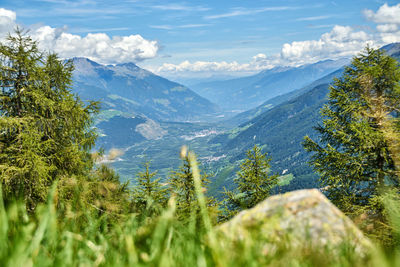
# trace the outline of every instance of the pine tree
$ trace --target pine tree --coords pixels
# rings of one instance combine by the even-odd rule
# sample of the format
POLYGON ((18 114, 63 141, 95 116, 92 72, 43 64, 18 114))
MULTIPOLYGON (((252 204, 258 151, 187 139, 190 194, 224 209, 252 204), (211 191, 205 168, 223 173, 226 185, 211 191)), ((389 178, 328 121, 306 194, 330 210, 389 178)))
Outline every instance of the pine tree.
POLYGON ((226 205, 224 219, 230 218, 242 210, 251 208, 268 197, 270 196, 271 189, 277 185, 277 175, 270 175, 269 172, 271 158, 267 158, 267 153, 262 153, 260 148, 256 145, 246 153, 247 157, 240 166, 240 170, 237 174, 237 177, 234 181, 237 186, 236 191, 228 191, 225 189, 224 193, 226 197, 226 205))
MULTIPOLYGON (((196 216, 199 212, 198 197, 196 193, 193 175, 191 166, 188 155, 184 155, 182 158, 182 164, 177 171, 172 171, 170 175, 168 183, 169 185, 171 195, 176 197, 177 208, 177 212, 178 218, 184 221, 188 221, 191 217, 196 216)), ((206 197, 206 202, 210 215, 213 216, 217 213, 217 207, 218 205, 214 198, 210 197, 206 197)), ((203 189, 203 193, 207 192, 207 187, 210 182, 208 178, 210 176, 206 173, 201 173, 200 175, 201 185, 203 189)))
POLYGON ((150 172, 150 163, 146 162, 144 165, 144 171, 138 173, 136 180, 137 184, 134 189, 134 199, 136 210, 141 213, 146 213, 146 215, 152 215, 159 212, 161 208, 165 208, 168 198, 168 194, 167 189, 160 182, 160 178, 154 178, 157 174, 157 172, 150 172))
POLYGON ((33 210, 37 203, 46 200, 47 190, 56 179, 72 175, 85 175, 92 169, 93 163, 89 152, 93 145, 96 138, 94 130, 90 128, 92 121, 92 114, 98 111, 97 103, 93 102, 86 105, 77 97, 72 94, 70 90, 73 67, 71 61, 63 62, 54 54, 46 55, 39 50, 37 42, 25 35, 23 31, 17 29, 14 35, 9 35, 6 41, 0 44, 0 129, 0 179, 6 200, 12 198, 21 198, 25 200, 28 210, 33 210))
POLYGON ((388 141, 393 142, 385 137, 389 120, 396 133, 400 128, 398 114, 400 106, 400 71, 397 60, 387 56, 384 52, 367 47, 364 52, 353 58, 351 65, 346 68, 342 77, 334 80, 334 84, 330 89, 328 102, 322 109, 323 123, 315 128, 320 133, 320 138, 317 142, 305 136, 304 148, 309 152, 313 152, 310 163, 321 176, 321 185, 333 202, 348 214, 354 217, 362 213, 366 214, 377 221, 383 221, 382 212, 383 207, 377 200, 381 191, 390 187, 396 189, 399 185, 398 177, 388 141))

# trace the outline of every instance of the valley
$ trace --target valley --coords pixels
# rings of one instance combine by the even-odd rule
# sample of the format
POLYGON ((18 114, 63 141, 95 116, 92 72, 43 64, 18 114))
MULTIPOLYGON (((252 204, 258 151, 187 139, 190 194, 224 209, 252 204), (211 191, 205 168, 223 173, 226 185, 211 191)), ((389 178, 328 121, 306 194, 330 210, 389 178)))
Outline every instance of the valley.
MULTIPOLYGON (((185 145, 195 152, 200 162, 205 170, 210 171, 211 166, 215 163, 225 158, 224 156, 213 156, 221 144, 209 144, 210 140, 220 133, 229 130, 225 127, 217 125, 219 124, 201 123, 169 122, 160 122, 157 126, 163 133, 163 137, 147 139, 140 139, 130 142, 121 143, 117 140, 112 143, 108 142, 106 136, 99 137, 98 147, 121 149, 124 153, 111 164, 119 173, 124 181, 134 178, 136 173, 142 170, 143 164, 147 161, 151 161, 151 170, 157 170, 159 175, 164 180, 172 169, 176 169, 181 163, 179 156, 180 148, 185 145)), ((123 124, 118 127, 114 127, 108 134, 115 137, 119 131, 127 131, 123 124)), ((128 140, 129 135, 122 140, 128 140)), ((103 122, 100 126, 108 124, 103 122)))
MULTIPOLYGON (((245 156, 246 151, 256 144, 272 157, 270 172, 281 175, 279 187, 275 189, 276 193, 298 189, 318 187, 318 177, 307 164, 309 156, 302 146, 304 136, 317 137, 313 127, 321 121, 320 108, 326 103, 329 87, 335 77, 341 76, 347 59, 319 62, 314 64, 293 68, 275 69, 252 76, 236 79, 199 84, 193 86, 195 92, 183 85, 175 83, 155 75, 132 64, 125 64, 121 66, 105 66, 83 59, 73 59, 78 62, 75 91, 85 100, 90 100, 93 95, 102 103, 102 110, 95 120, 99 135, 96 149, 103 148, 106 152, 111 149, 119 149, 122 155, 108 163, 119 172, 122 181, 129 181, 134 185, 136 174, 143 169, 143 164, 148 161, 152 170, 158 172, 158 177, 165 181, 171 171, 178 168, 181 163, 179 153, 181 146, 185 145, 195 152, 204 171, 211 174, 209 194, 217 197, 224 187, 231 189, 241 161, 245 156), (246 98, 241 95, 245 87, 252 88, 257 97, 246 98), (235 101, 240 101, 243 107, 250 107, 245 111, 237 114, 235 101), (255 91, 254 83, 264 84, 255 91)), ((382 48, 398 59, 399 43, 382 48)))

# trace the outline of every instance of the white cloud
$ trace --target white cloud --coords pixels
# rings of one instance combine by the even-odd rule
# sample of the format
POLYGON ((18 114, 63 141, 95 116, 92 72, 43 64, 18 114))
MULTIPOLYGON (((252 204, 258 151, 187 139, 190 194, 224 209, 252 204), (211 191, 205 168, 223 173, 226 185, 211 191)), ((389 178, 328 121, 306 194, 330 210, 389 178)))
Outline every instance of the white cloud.
POLYGON ((145 40, 141 35, 118 36, 109 37, 106 33, 90 33, 83 37, 68 33, 63 29, 59 29, 48 26, 44 26, 32 31, 33 38, 37 39, 42 49, 52 50, 57 53, 62 57, 66 58, 75 57, 87 57, 95 61, 102 63, 111 63, 136 62, 155 57, 157 54, 159 47, 158 43, 155 41, 145 40))
POLYGON ((258 61, 267 59, 267 56, 264 54, 260 53, 255 56, 253 58, 254 61, 258 61))
POLYGON ((182 25, 179 25, 178 28, 184 28, 182 29, 193 28, 198 28, 203 27, 210 26, 210 24, 186 24, 182 25))
POLYGON ((10 10, 4 9, 5 8, 0 8, 0 17, 5 17, 10 19, 11 20, 15 21, 16 19, 16 13, 10 10))
POLYGON ((169 30, 173 29, 174 28, 170 25, 151 25, 148 27, 156 29, 169 30))
POLYGON ((348 26, 340 26, 336 25, 330 32, 324 34, 317 40, 311 40, 287 43, 282 46, 280 53, 268 56, 261 53, 255 56, 247 63, 240 64, 236 61, 230 62, 208 62, 198 61, 193 63, 186 61, 179 64, 169 64, 165 63, 154 71, 161 74, 172 73, 177 74, 187 72, 197 73, 206 72, 234 73, 243 72, 248 72, 252 73, 282 65, 291 66, 296 66, 315 62, 326 59, 334 59, 352 56, 360 51, 368 43, 374 44, 373 36, 362 31, 356 31, 352 28, 348 26))
MULTIPOLYGON (((33 39, 39 41, 39 47, 44 50, 57 52, 61 58, 81 57, 86 57, 98 62, 108 64, 112 63, 135 62, 156 57, 160 45, 155 41, 144 39, 141 35, 115 36, 111 37, 104 33, 90 33, 83 37, 79 35, 68 33, 66 28, 53 28, 49 26, 40 26, 42 27, 31 28, 29 33, 33 39)), ((4 38, 8 32, 11 32, 16 25, 16 14, 12 11, 0 8, 0 38, 4 38)))
POLYGON ((162 74, 176 74, 181 75, 185 73, 195 73, 202 74, 212 72, 230 74, 228 73, 252 73, 273 67, 272 61, 264 54, 260 53, 252 58, 251 62, 241 64, 235 61, 229 62, 224 61, 220 62, 201 61, 197 61, 192 63, 189 61, 184 61, 179 64, 175 64, 165 63, 156 69, 153 70, 154 72, 162 74))
POLYGON ((380 24, 382 25, 377 25, 377 30, 380 32, 396 32, 398 30, 398 26, 395 24, 380 24))
POLYGON ((366 9, 363 12, 366 18, 376 23, 381 24, 400 24, 400 4, 399 4, 392 6, 388 6, 386 3, 380 7, 377 12, 372 12, 374 11, 366 9))
POLYGON ((210 26, 210 24, 185 24, 181 25, 174 25, 176 26, 168 25, 149 25, 150 28, 166 30, 179 29, 197 28, 203 27, 210 26))
MULTIPOLYGON (((376 31, 357 30, 349 26, 342 26, 338 25, 332 26, 330 31, 323 34, 318 39, 298 41, 283 44, 279 53, 273 55, 259 54, 251 58, 247 62, 241 63, 234 61, 229 62, 197 61, 193 62, 185 61, 178 64, 166 63, 158 67, 152 67, 153 71, 162 74, 197 74, 214 72, 234 74, 245 73, 251 73, 281 65, 289 65, 293 66, 315 62, 321 60, 352 56, 357 53, 368 44, 378 47, 385 44, 400 41, 400 4, 391 6, 384 4, 377 11, 369 10, 362 11, 365 17, 376 24, 376 31)), ((115 36, 111 37, 103 33, 93 33, 82 36, 69 33, 66 28, 53 28, 48 25, 30 29, 30 35, 40 41, 41 48, 55 51, 62 57, 67 58, 77 56, 88 57, 101 63, 116 63, 133 61, 135 62, 156 57, 160 45, 155 41, 144 39, 141 35, 115 36)), ((277 6, 255 9, 238 8, 230 10, 226 13, 207 16, 206 19, 215 19, 235 16, 256 14, 263 12, 294 9, 302 7, 277 6)), ((0 7, 0 38, 16 25, 16 13, 0 7)), ((190 11, 202 8, 175 4, 152 6, 156 9, 190 11)), ((168 30, 178 28, 194 28, 210 26, 208 24, 187 24, 183 25, 154 25, 150 27, 168 30)), ((300 18, 299 20, 310 21, 327 18, 330 16, 300 18)), ((328 27, 331 25, 317 25, 316 27, 328 27)))
POLYGON ((333 17, 330 15, 321 15, 323 16, 319 16, 305 17, 296 19, 296 21, 311 21, 322 20, 327 19, 333 17))
POLYGON ((369 20, 374 22, 378 24, 376 28, 379 33, 378 35, 384 44, 385 43, 400 42, 400 4, 395 5, 391 6, 384 4, 376 12, 367 9, 363 11, 365 17, 369 20))
MULTIPOLYGON (((255 56, 247 63, 240 64, 236 62, 202 62, 200 61, 192 63, 185 61, 179 64, 164 64, 154 71, 164 74, 171 73, 183 75, 186 71, 189 76, 191 71, 193 73, 216 72, 229 73, 233 74, 241 72, 255 72, 277 66, 296 66, 315 62, 327 59, 336 59, 344 57, 350 57, 358 53, 368 44, 377 48, 389 43, 400 42, 400 4, 392 6, 384 4, 375 12, 371 10, 364 10, 363 13, 367 19, 377 24, 376 27, 377 31, 368 32, 361 30, 357 30, 349 26, 344 26, 336 25, 328 32, 321 35, 319 39, 313 40, 297 41, 283 44, 280 53, 272 55, 259 54, 255 56)), ((261 9, 257 10, 246 10, 238 9, 227 13, 206 17, 212 19, 251 14, 266 11, 261 9)), ((297 20, 309 21, 327 18, 330 16, 319 16, 317 17, 301 18, 297 20)), ((326 28, 331 25, 322 25, 326 28)))
POLYGON ((4 37, 7 34, 12 31, 16 24, 15 23, 16 17, 16 13, 10 10, 4 9, 5 8, 0 8, 0 38, 4 37))
POLYGON ((173 3, 174 4, 156 5, 150 6, 153 8, 162 10, 177 11, 207 11, 210 9, 205 7, 199 6, 191 6, 173 3))
POLYGON ((165 63, 160 67, 158 68, 157 72, 165 72, 163 71, 172 72, 177 72, 188 71, 192 72, 215 71, 239 71, 246 70, 249 64, 240 64, 235 61, 229 63, 225 61, 219 62, 215 62, 197 61, 193 63, 188 61, 184 61, 178 65, 165 63))
POLYGON ((383 32, 380 34, 381 39, 383 42, 383 43, 387 44, 391 43, 400 42, 400 31, 396 31, 398 32, 391 32, 387 33, 383 32))
POLYGON ((362 31, 356 31, 352 28, 348 26, 340 26, 336 25, 330 32, 324 34, 317 40, 311 40, 288 43, 285 43, 282 48, 280 55, 283 62, 300 64, 304 63, 313 62, 328 58, 338 58, 347 56, 351 56, 360 51, 367 43, 374 44, 376 43, 372 35, 362 31))
POLYGON ((206 19, 216 19, 232 17, 256 14, 271 11, 280 11, 298 9, 298 7, 282 6, 277 6, 275 7, 266 7, 255 9, 236 8, 236 9, 226 13, 218 14, 214 15, 210 15, 203 17, 206 19))

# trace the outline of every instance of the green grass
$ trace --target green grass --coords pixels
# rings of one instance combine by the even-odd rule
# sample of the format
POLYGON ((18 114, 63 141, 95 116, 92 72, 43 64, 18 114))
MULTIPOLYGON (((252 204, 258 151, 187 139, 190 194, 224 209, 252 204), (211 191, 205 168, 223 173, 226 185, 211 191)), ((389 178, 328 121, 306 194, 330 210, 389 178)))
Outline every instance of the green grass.
POLYGON ((183 92, 187 90, 184 86, 176 86, 178 87, 171 88, 170 91, 173 92, 183 92))
POLYGON ((292 180, 294 179, 294 175, 292 174, 289 174, 285 175, 278 177, 278 185, 280 186, 289 185, 292 180))
MULTIPOLYGON (((219 232, 218 227, 211 227, 209 216, 203 202, 199 201, 202 212, 198 215, 200 222, 181 223, 175 216, 175 207, 174 198, 170 199, 168 207, 157 218, 144 218, 133 213, 116 219, 105 215, 99 217, 87 211, 65 213, 54 205, 54 194, 50 194, 48 203, 39 207, 33 215, 26 214, 23 203, 10 203, 5 207, 0 195, 0 266, 397 266, 400 262, 400 251, 396 250, 386 253, 377 247, 367 256, 360 256, 352 247, 345 244, 336 248, 324 247, 315 248, 306 242, 300 247, 291 245, 290 237, 283 237, 278 240, 266 237, 257 232, 240 240, 231 240, 219 232), (273 244, 274 249, 267 249, 266 244, 273 244)), ((201 195, 201 187, 196 192, 201 195)))
MULTIPOLYGON (((218 132, 226 129, 222 127, 216 127, 211 124, 207 124, 195 123, 197 124, 185 123, 163 122, 159 124, 167 132, 162 138, 155 140, 146 140, 133 144, 125 153, 122 157, 124 161, 118 161, 111 164, 118 172, 121 176, 123 182, 135 178, 135 174, 142 170, 143 163, 148 160, 151 160, 151 170, 158 170, 158 176, 165 180, 172 169, 175 169, 182 163, 178 156, 181 145, 186 145, 198 155, 200 161, 202 161, 202 168, 210 172, 211 164, 207 163, 203 158, 213 155, 213 151, 217 150, 218 145, 208 143, 215 135, 203 137, 195 138, 191 140, 185 140, 182 136, 193 136, 198 132, 205 130, 216 129, 218 132)), ((98 144, 100 148, 102 144, 100 137, 98 144)))
POLYGON ((230 140, 235 138, 236 137, 242 132, 246 130, 252 126, 253 125, 249 123, 249 124, 246 125, 242 127, 238 127, 231 130, 229 133, 228 139, 230 139, 230 140))
MULTIPOLYGON (((377 245, 370 250, 360 253, 346 242, 338 246, 312 246, 312 239, 304 242, 291 242, 291 236, 284 234, 280 236, 266 236, 255 227, 249 228, 244 237, 233 233, 226 235, 218 225, 211 225, 213 215, 209 214, 201 186, 199 172, 194 155, 189 153, 189 158, 192 166, 195 188, 200 212, 194 214, 185 222, 180 221, 176 215, 176 203, 174 197, 169 200, 168 205, 158 216, 146 216, 146 211, 142 214, 129 213, 121 214, 98 213, 86 209, 76 210, 72 207, 65 207, 56 201, 57 195, 55 189, 51 190, 47 203, 38 206, 34 214, 27 214, 23 202, 8 201, 5 206, 0 190, 0 266, 231 266, 394 266, 400 266, 400 249, 396 248, 386 252, 377 245)), ((400 209, 396 198, 388 198, 386 205, 390 213, 390 220, 396 229, 400 229, 400 209)), ((275 220, 270 220, 267 225, 274 227, 275 220)))
POLYGON ((237 170, 237 166, 233 165, 232 165, 227 162, 225 166, 221 167, 221 168, 215 175, 214 179, 213 179, 208 192, 211 196, 214 196, 221 197, 221 193, 222 189, 223 188, 227 186, 227 183, 233 184, 233 181, 228 180, 229 177, 237 170))
POLYGON ((128 114, 117 110, 111 109, 107 109, 109 110, 102 110, 95 118, 95 122, 98 123, 102 121, 106 121, 112 118, 112 117, 119 116, 123 116, 128 114))
POLYGON ((106 96, 109 98, 115 100, 122 100, 132 104, 135 105, 139 106, 140 104, 137 102, 132 100, 118 95, 112 94, 106 96))

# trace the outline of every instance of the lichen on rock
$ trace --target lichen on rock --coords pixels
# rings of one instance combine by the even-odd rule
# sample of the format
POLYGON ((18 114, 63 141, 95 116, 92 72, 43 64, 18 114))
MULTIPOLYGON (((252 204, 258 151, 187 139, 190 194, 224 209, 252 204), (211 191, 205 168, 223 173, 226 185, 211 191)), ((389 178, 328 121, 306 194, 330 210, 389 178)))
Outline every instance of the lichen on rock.
POLYGON ((269 198, 260 203, 251 209, 243 211, 229 221, 218 227, 218 234, 232 241, 239 241, 251 238, 264 239, 269 242, 268 246, 276 244, 282 241, 286 241, 290 242, 290 246, 303 246, 306 244, 315 247, 320 247, 327 246, 332 247, 346 244, 352 246, 357 251, 366 251, 373 246, 371 243, 347 216, 346 216, 335 206, 317 189, 295 191, 280 195, 276 195, 269 198))

